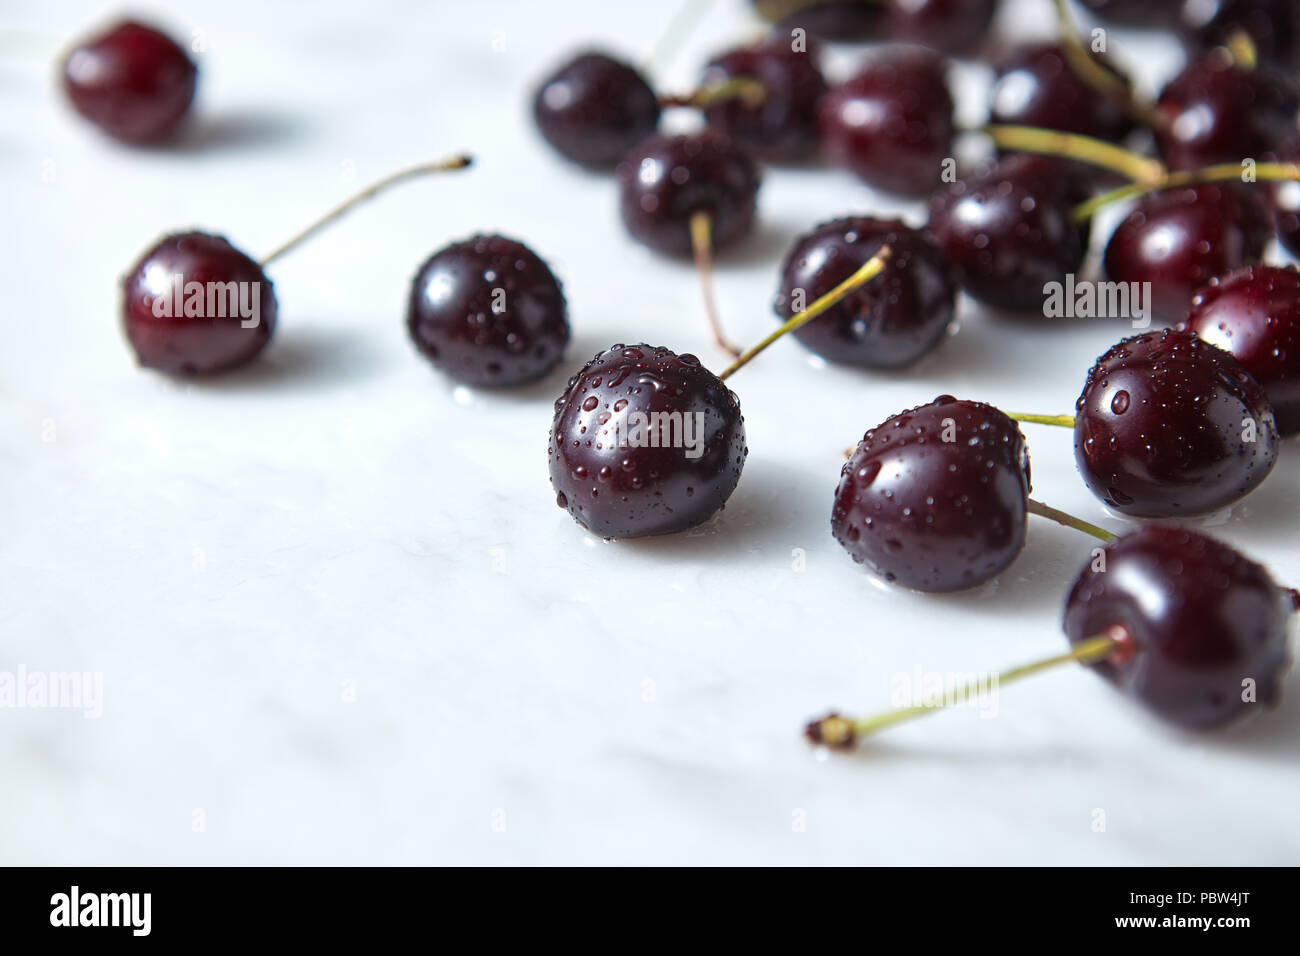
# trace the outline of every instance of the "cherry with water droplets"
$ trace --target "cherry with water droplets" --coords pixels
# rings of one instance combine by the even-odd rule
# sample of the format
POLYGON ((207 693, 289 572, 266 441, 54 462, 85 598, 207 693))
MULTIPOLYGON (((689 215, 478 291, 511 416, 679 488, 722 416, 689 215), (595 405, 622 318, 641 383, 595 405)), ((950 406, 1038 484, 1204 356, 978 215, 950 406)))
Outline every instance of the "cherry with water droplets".
POLYGON ((1268 216, 1253 188, 1237 183, 1202 183, 1155 192, 1142 198, 1116 228, 1105 249, 1104 263, 1107 276, 1113 281, 1129 283, 1151 283, 1151 310, 1157 322, 1174 323, 1185 315, 1195 291, 1213 277, 1261 260, 1272 233, 1268 216))
POLYGON ((1148 524, 1117 539, 1083 569, 1067 598, 1063 627, 1073 645, 1116 627, 1132 637, 1135 652, 1088 665, 1146 708, 1175 725, 1194 730, 1214 729, 1276 705, 1281 696, 1284 678, 1291 665, 1290 629, 1300 595, 1276 584, 1265 568, 1215 539, 1187 529, 1148 524), (1255 694, 1242 693, 1248 681, 1255 694))
POLYGON ((1300 432, 1300 271, 1294 266, 1283 267, 1259 265, 1238 270, 1213 280, 1195 294, 1189 315, 1180 328, 1185 328, 1211 344, 1231 353, 1262 386, 1274 411, 1278 433, 1284 437, 1300 432))
POLYGON ((618 166, 622 218, 633 238, 661 253, 683 257, 692 253, 691 218, 700 212, 710 219, 712 248, 719 249, 736 242, 751 230, 756 212, 757 192, 761 182, 761 171, 749 153, 723 134, 708 130, 692 135, 665 136, 655 135, 639 144, 618 166))
POLYGON ((990 305, 1015 311, 1041 312, 1045 284, 1064 281, 1068 274, 1079 272, 1089 243, 1090 221, 1077 221, 1073 216, 1074 207, 1089 195, 1085 183, 1059 160, 1041 156, 1015 155, 1004 158, 971 176, 940 189, 931 198, 929 224, 963 288, 973 297, 990 305))
POLYGON ((76 45, 62 63, 62 86, 77 112, 114 138, 131 143, 151 143, 167 138, 176 130, 195 96, 198 69, 183 48, 160 30, 129 19, 76 45))
MULTIPOLYGON (((1012 49, 996 63, 997 74, 991 93, 991 118, 994 123, 1051 129, 1116 142, 1124 138, 1133 128, 1133 122, 1121 107, 1088 84, 1076 73, 1059 43, 1034 43, 1012 49)), ((1110 58, 1089 52, 1098 63, 1131 89, 1131 80, 1117 69, 1110 58)))
POLYGON ((1163 330, 1126 338, 1100 357, 1090 372, 1075 408, 1075 458, 1082 476, 1091 492, 1116 511, 1138 517, 1168 517, 1206 514, 1225 507, 1245 496, 1265 479, 1275 464, 1279 442, 1273 411, 1261 384, 1231 355, 1187 331, 1163 330))
POLYGON ((407 322, 412 340, 423 355, 453 379, 475 386, 516 386, 542 377, 561 360, 570 332, 563 289, 545 262, 523 243, 498 235, 479 235, 441 249, 422 264, 411 286, 407 322))
POLYGON ((592 51, 581 54, 569 60, 543 81, 534 98, 533 111, 536 124, 546 140, 565 157, 582 165, 599 168, 612 168, 635 146, 656 130, 661 114, 659 99, 642 75, 633 67, 606 54, 592 51))
POLYGON ((1029 509, 1030 471, 1027 449, 1018 424, 990 405, 943 396, 930 403, 894 416, 867 432, 843 467, 831 517, 832 534, 853 558, 887 580, 920 591, 947 592, 978 586, 1009 567, 1024 546, 1029 509))
POLYGON ((953 101, 947 85, 946 62, 930 50, 904 45, 882 48, 856 75, 829 90, 819 104, 819 122, 823 143, 830 158, 873 187, 907 196, 926 196, 939 182, 944 160, 952 156, 954 130, 953 101))
POLYGON ((629 347, 618 344, 596 355, 570 382, 557 402, 548 445, 549 472, 558 503, 585 529, 608 540, 677 533, 705 522, 724 506, 739 481, 747 452, 743 417, 735 394, 693 355, 643 344, 629 347))
POLYGON ((796 241, 784 262, 773 310, 783 321, 845 280, 887 244, 892 252, 881 275, 793 333, 808 349, 832 362, 871 368, 900 368, 910 365, 934 349, 947 333, 955 317, 956 284, 941 250, 929 234, 898 221, 857 216, 836 219, 822 224, 796 241))

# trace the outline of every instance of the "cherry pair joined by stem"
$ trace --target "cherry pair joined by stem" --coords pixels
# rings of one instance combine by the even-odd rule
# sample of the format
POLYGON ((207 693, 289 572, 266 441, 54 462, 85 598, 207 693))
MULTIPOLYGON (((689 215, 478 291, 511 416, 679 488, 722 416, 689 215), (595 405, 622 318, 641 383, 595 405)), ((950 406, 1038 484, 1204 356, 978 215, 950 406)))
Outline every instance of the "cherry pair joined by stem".
MULTIPOLYGON (((1157 717, 1188 730, 1213 730, 1276 706, 1291 662, 1290 634, 1300 598, 1296 591, 1277 585, 1264 567, 1213 538, 1187 530, 1149 524, 1122 536, 1094 554, 1077 579, 1066 600, 1064 627, 1071 651, 980 679, 952 694, 958 704, 976 690, 994 688, 1073 661, 1087 665, 1157 717)), ((866 737, 895 724, 944 709, 944 703, 906 707, 859 719, 832 713, 807 725, 804 736, 812 743, 846 751, 866 737)))

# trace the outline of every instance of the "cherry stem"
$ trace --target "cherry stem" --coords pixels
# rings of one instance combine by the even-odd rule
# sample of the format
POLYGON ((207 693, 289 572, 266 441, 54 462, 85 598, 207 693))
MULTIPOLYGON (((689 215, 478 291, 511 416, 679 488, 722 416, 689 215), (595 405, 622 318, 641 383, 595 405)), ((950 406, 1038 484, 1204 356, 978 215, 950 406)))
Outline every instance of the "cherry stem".
POLYGON ((693 255, 700 282, 705 311, 713 338, 718 347, 736 359, 742 351, 727 339, 724 332, 714 293, 712 277, 712 218, 709 212, 701 210, 692 214, 689 223, 693 255))
POLYGON ((1248 72, 1258 68, 1258 51, 1256 45, 1250 35, 1245 30, 1237 29, 1232 31, 1226 39, 1224 46, 1232 60, 1234 66, 1248 72))
MULTIPOLYGON (((1115 628, 1108 632, 1080 641, 1069 652, 1042 659, 1004 671, 971 680, 945 697, 958 702, 969 700, 972 695, 1040 673, 1070 662, 1089 664, 1101 662, 1131 647, 1131 640, 1123 629, 1115 628)), ((851 718, 833 714, 810 725, 806 732, 810 739, 836 749, 850 750, 858 739, 872 735, 888 727, 941 710, 950 709, 953 705, 946 701, 929 705, 925 704, 894 709, 863 718, 851 718)))
POLYGON ((1055 0, 1061 46, 1068 65, 1078 78, 1122 109, 1128 117, 1141 125, 1154 129, 1159 129, 1167 125, 1165 117, 1146 102, 1139 100, 1121 78, 1107 69, 1092 54, 1081 38, 1066 0, 1055 0))
POLYGON ((658 99, 662 107, 683 107, 704 109, 721 102, 732 99, 742 99, 748 107, 754 108, 760 106, 766 98, 767 90, 763 83, 757 78, 749 76, 737 76, 717 83, 704 85, 685 95, 663 95, 658 99))
POLYGON ((274 250, 262 259, 260 265, 264 268, 290 251, 328 225, 340 218, 355 207, 397 184, 433 173, 462 169, 471 165, 473 158, 463 153, 449 158, 408 168, 389 175, 378 181, 337 206, 274 250))
POLYGON ((1075 417, 1069 414, 1055 415, 1046 415, 1011 412, 1004 412, 1009 418, 1021 422, 1048 425, 1071 428, 1075 428, 1075 417))
POLYGON ((1083 162, 1114 171, 1138 183, 1158 182, 1168 171, 1159 160, 1141 155, 1111 143, 1091 137, 1034 127, 1012 125, 990 124, 979 129, 1003 149, 1044 154, 1083 162))
POLYGON ((1076 221, 1085 221, 1090 218, 1100 209, 1112 203, 1180 186, 1206 182, 1225 181, 1240 179, 1244 182, 1265 181, 1300 181, 1300 165, 1292 163, 1258 163, 1248 168, 1240 163, 1228 163, 1191 170, 1182 170, 1167 173, 1157 180, 1144 183, 1135 183, 1102 193, 1085 201, 1074 208, 1073 216, 1076 221), (1250 179, 1246 176, 1249 169, 1250 179))
POLYGON ((1117 535, 1105 529, 1031 498, 1027 502, 1027 510, 1031 513, 1050 520, 1062 525, 1090 535, 1104 542, 1109 543, 1119 539, 1117 535))
POLYGON ((889 246, 882 246, 875 255, 853 274, 830 291, 818 298, 805 309, 795 314, 779 328, 742 354, 717 377, 724 381, 776 341, 788 333, 796 330, 836 305, 848 295, 881 273, 891 255, 889 246))
POLYGON ((642 72, 651 73, 666 70, 670 64, 672 55, 680 49, 684 41, 703 18, 712 4, 712 0, 683 0, 644 62, 642 72))

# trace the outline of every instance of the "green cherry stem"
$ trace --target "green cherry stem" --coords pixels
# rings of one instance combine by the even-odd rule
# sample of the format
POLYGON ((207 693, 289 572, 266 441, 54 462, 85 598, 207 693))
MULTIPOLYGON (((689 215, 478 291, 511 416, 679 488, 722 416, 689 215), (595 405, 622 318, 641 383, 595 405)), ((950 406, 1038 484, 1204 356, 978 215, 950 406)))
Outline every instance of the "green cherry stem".
POLYGON ((449 158, 404 169, 384 177, 340 204, 272 251, 261 260, 260 265, 264 268, 294 249, 300 244, 359 205, 398 184, 433 173, 464 169, 472 164, 472 156, 459 154, 449 158))
MULTIPOLYGON (((950 697, 955 701, 967 701, 973 694, 986 691, 990 686, 998 687, 1074 662, 1085 664, 1096 663, 1131 652, 1133 639, 1121 628, 1114 628, 1107 632, 1081 641, 1073 646, 1069 652, 1038 660, 1004 671, 973 679, 954 691, 950 697)), ((863 718, 854 718, 832 713, 806 726, 805 735, 808 741, 838 750, 851 750, 859 740, 887 728, 940 710, 951 709, 952 704, 940 703, 931 705, 924 704, 893 709, 863 718)))
POLYGON ((1276 163, 1264 162, 1249 168, 1240 163, 1229 163, 1205 167, 1198 169, 1169 172, 1155 180, 1130 184, 1097 195, 1074 207, 1073 216, 1076 221, 1084 221, 1091 218, 1100 209, 1112 203, 1180 186, 1209 182, 1240 180, 1244 182, 1253 182, 1258 180, 1280 182, 1300 180, 1300 165, 1292 163, 1276 163), (1253 178, 1245 178, 1248 170, 1253 178))
POLYGON ((1118 76, 1105 68, 1092 54, 1081 38, 1066 0, 1054 0, 1059 28, 1059 40, 1068 65, 1078 78, 1115 104, 1137 123, 1152 129, 1159 129, 1167 125, 1166 118, 1148 103, 1137 98, 1127 84, 1118 76))
POLYGON ((861 266, 855 273, 786 321, 783 325, 758 343, 738 356, 733 363, 717 376, 722 380, 727 379, 772 344, 785 335, 798 329, 837 304, 848 295, 881 273, 891 255, 889 246, 882 246, 873 257, 861 266))
POLYGON ((1021 422, 1071 428, 1075 428, 1075 417, 1069 414, 1057 415, 1047 415, 1011 412, 1004 412, 1009 418, 1021 422))
POLYGON ((661 107, 683 107, 701 109, 732 99, 741 99, 751 108, 759 106, 766 100, 767 90, 765 86, 759 79, 749 76, 738 76, 716 83, 702 86, 691 92, 683 95, 662 95, 659 100, 661 107))
POLYGON ((1138 184, 1160 181, 1168 171, 1159 160, 1141 155, 1111 143, 1091 137, 1035 127, 995 124, 989 124, 976 130, 989 136, 997 146, 1008 150, 1038 153, 1082 162, 1114 171, 1138 184))
POLYGON ((1029 498, 1027 511, 1032 514, 1051 520, 1057 523, 1092 536, 1106 543, 1117 541, 1118 535, 1091 523, 1045 504, 1033 498, 1029 498))

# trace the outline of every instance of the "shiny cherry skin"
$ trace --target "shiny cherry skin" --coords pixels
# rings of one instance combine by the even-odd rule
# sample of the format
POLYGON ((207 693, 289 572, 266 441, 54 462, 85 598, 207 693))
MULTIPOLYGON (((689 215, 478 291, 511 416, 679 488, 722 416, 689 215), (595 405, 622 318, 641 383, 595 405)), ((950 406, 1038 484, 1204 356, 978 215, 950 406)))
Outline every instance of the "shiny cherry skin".
POLYGON ((837 41, 858 41, 879 38, 886 12, 884 6, 873 2, 865 3, 860 0, 821 0, 795 5, 786 0, 754 0, 755 11, 765 19, 776 24, 775 31, 787 33, 795 29, 801 29, 811 36, 837 41))
POLYGON ((76 111, 112 137, 130 143, 150 143, 164 139, 174 132, 191 105, 196 90, 197 68, 184 49, 165 34, 141 23, 127 20, 75 46, 62 63, 62 85, 76 111))
MULTIPOLYGON (((1132 122, 1122 109, 1083 81, 1071 67, 1060 45, 1056 43, 1035 43, 1013 49, 996 63, 997 77, 991 91, 991 118, 993 123, 1040 127, 1116 142, 1124 138, 1132 129, 1132 122)), ((1106 57, 1093 54, 1094 58, 1128 86, 1132 84, 1106 57)))
POLYGON ((945 61, 929 50, 915 46, 900 45, 883 48, 858 74, 827 92, 820 102, 818 114, 822 140, 829 157, 875 188, 902 195, 918 197, 928 195, 940 181, 943 161, 952 155, 954 130, 953 101, 947 85, 945 61))
POLYGON ((1087 188, 1071 167, 1048 157, 1011 155, 967 178, 940 189, 931 199, 929 224, 963 288, 974 298, 996 307, 1023 312, 1042 312, 1045 284, 1065 281, 1066 275, 1080 271, 1088 245, 1090 222, 1078 223, 1072 217, 1073 208, 1087 197, 1087 188))
POLYGON ((1245 496, 1265 479, 1275 464, 1279 442, 1273 411, 1262 386, 1230 354, 1186 331, 1161 330, 1125 339, 1100 357, 1090 372, 1076 406, 1075 459, 1087 487, 1108 506, 1129 516, 1168 517, 1206 514, 1225 507, 1245 496))
POLYGON ((706 108, 704 112, 708 124, 763 159, 773 162, 787 162, 806 158, 818 150, 817 105, 827 86, 817 63, 818 50, 815 44, 803 44, 796 50, 788 34, 774 33, 758 44, 731 50, 712 59, 704 70, 701 85, 708 86, 741 77, 749 77, 761 82, 765 94, 761 103, 752 105, 741 97, 729 98, 706 108))
POLYGON ((423 263, 411 286, 407 318, 409 335, 422 354, 453 379, 475 386, 517 386, 545 376, 561 359, 570 334, 566 303, 561 285, 541 258, 520 242, 497 235, 478 235, 440 250, 423 263))
POLYGON ((568 61, 543 81, 535 96, 533 107, 534 119, 544 138, 560 153, 575 163, 594 168, 612 168, 635 146, 656 130, 661 114, 659 99, 641 74, 631 66, 606 54, 592 51, 581 54, 568 61))
MULTIPOLYGON (((1274 230, 1280 244, 1292 255, 1300 258, 1300 182, 1284 181, 1268 184, 1272 187, 1270 196, 1274 230)), ((1300 163, 1300 132, 1278 150, 1279 159, 1284 162, 1300 163)))
POLYGON ((1184 7, 1184 27, 1190 34, 1193 46, 1202 50, 1228 44, 1236 33, 1243 33, 1250 39, 1260 62, 1281 68, 1293 69, 1300 65, 1300 9, 1293 0, 1219 0, 1215 3, 1205 3, 1189 0, 1184 7))
POLYGON ((1025 541, 1030 485, 1029 457, 1018 424, 990 405, 943 396, 930 403, 895 416, 867 432, 843 467, 831 517, 833 535, 855 560, 890 582, 920 591, 945 592, 971 588, 989 580, 1009 566, 1021 551, 1025 541))
POLYGON ((1104 547, 1102 555, 1089 561, 1071 589, 1065 608, 1064 629, 1072 645, 1107 632, 1123 634, 1132 641, 1132 651, 1089 666, 1156 715, 1185 729, 1202 730, 1219 727, 1277 704, 1291 663, 1290 628, 1300 597, 1295 591, 1277 586, 1265 568, 1217 540, 1191 530, 1163 525, 1144 525, 1104 547))
POLYGON ((998 0, 889 0, 884 29, 890 39, 924 45, 945 55, 958 56, 970 54, 985 42, 998 7, 998 0))
POLYGON ((693 355, 643 344, 635 346, 616 345, 596 355, 570 382, 557 402, 548 445, 549 471, 557 502, 586 530, 609 540, 675 533, 702 524, 723 507, 739 482, 746 455, 744 422, 736 395, 693 355))
POLYGON ((269 342, 276 322, 277 306, 272 284, 258 263, 231 245, 225 238, 196 231, 166 236, 143 255, 124 280, 122 313, 125 333, 140 365, 178 376, 197 376, 227 371, 251 362, 269 342), (177 276, 182 284, 181 300, 175 292, 177 276), (247 318, 241 311, 235 297, 247 306, 247 318), (233 298, 225 283, 235 283, 233 298))
POLYGON ((1145 27, 1173 27, 1178 24, 1184 0, 1077 0, 1080 4, 1094 12, 1099 17, 1108 21, 1125 25, 1145 27))
POLYGON ((955 317, 956 283, 934 238, 899 221, 856 216, 836 219, 822 224, 798 239, 784 262, 773 310, 784 321, 847 279, 888 243, 891 253, 882 273, 826 312, 792 333, 810 350, 832 362, 869 368, 893 369, 909 366, 934 349, 947 333, 955 317))
POLYGON ((701 210, 710 214, 712 246, 716 250, 726 247, 751 232, 762 173, 750 154, 724 135, 708 130, 693 135, 653 136, 638 145, 618 166, 622 219, 633 238, 659 252, 677 256, 690 256, 692 247, 689 224, 693 215, 701 210))
POLYGON ((1181 327, 1193 332, 1206 341, 1232 354, 1262 386, 1274 411, 1278 432, 1283 437, 1300 433, 1300 271, 1294 266, 1282 267, 1259 265, 1242 269, 1214 279, 1195 294, 1189 315, 1181 327))
POLYGON ((1300 101, 1290 81, 1267 69, 1245 70, 1234 65, 1220 50, 1191 61, 1163 90, 1155 106, 1165 123, 1155 131, 1159 155, 1171 169, 1190 169, 1219 164, 1240 162, 1244 158, 1263 158, 1295 131, 1295 117, 1300 101))
POLYGON ((1185 315, 1195 291, 1215 276, 1261 260, 1271 234, 1268 215, 1252 187, 1236 183, 1206 183, 1170 189, 1144 197, 1115 229, 1105 249, 1104 262, 1107 277, 1116 282, 1151 283, 1151 307, 1154 318, 1161 323, 1175 323, 1185 315))

